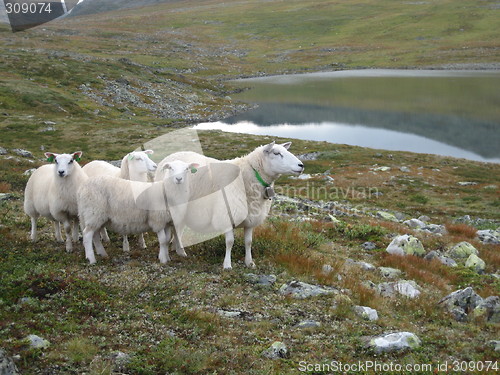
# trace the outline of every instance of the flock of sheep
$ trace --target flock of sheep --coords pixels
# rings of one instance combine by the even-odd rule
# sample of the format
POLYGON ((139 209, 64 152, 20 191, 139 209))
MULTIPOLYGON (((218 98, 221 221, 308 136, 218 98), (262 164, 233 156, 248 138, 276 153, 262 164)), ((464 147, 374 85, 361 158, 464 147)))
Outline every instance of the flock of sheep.
POLYGON ((288 150, 291 143, 277 144, 273 142, 256 149, 243 157, 222 161, 193 152, 177 152, 166 157, 157 166, 150 158, 152 150, 130 152, 124 157, 120 168, 99 160, 93 161, 82 167, 78 164, 82 155, 81 151, 70 154, 44 153, 50 163, 39 167, 29 178, 25 191, 24 211, 31 219, 31 240, 37 241, 37 219, 40 215, 54 222, 56 240, 62 242, 61 223, 66 235, 66 249, 69 253, 79 238, 79 223, 83 231, 83 241, 86 257, 91 264, 96 262, 94 247, 99 255, 108 256, 101 241, 109 241, 106 229, 123 235, 123 251, 129 251, 128 234, 139 234, 139 247, 146 248, 142 232, 153 231, 157 234, 160 248, 159 259, 162 264, 168 262, 170 241, 174 243, 176 252, 182 256, 186 256, 182 241, 184 230, 188 229, 196 233, 225 233, 226 251, 223 265, 224 269, 231 269, 231 251, 234 241, 234 229, 238 227, 244 228, 245 264, 249 267, 255 267, 251 252, 253 229, 264 221, 270 210, 274 181, 282 174, 301 174, 305 165, 288 150), (148 174, 155 172, 154 182, 148 181, 148 174))

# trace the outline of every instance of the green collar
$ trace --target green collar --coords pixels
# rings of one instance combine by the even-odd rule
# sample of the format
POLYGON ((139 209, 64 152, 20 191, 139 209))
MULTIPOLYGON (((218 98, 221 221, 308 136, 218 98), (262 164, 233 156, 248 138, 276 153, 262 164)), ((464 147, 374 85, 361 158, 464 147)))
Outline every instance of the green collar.
POLYGON ((262 186, 266 187, 266 188, 271 186, 270 184, 266 183, 255 168, 254 167, 255 176, 262 186))

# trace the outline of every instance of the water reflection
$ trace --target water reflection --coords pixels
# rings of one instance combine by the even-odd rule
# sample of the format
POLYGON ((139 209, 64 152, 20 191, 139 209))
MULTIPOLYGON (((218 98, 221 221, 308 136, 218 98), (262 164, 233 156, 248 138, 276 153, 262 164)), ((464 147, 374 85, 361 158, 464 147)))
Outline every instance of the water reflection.
POLYGON ((201 130, 221 130, 227 132, 274 136, 319 141, 327 141, 333 143, 355 145, 372 148, 399 151, 408 151, 420 153, 429 153, 481 161, 500 163, 500 158, 486 158, 466 150, 420 136, 402 132, 364 126, 329 122, 311 123, 296 125, 288 124, 260 126, 252 122, 242 121, 235 124, 228 124, 223 122, 201 123, 195 126, 194 129, 201 130))

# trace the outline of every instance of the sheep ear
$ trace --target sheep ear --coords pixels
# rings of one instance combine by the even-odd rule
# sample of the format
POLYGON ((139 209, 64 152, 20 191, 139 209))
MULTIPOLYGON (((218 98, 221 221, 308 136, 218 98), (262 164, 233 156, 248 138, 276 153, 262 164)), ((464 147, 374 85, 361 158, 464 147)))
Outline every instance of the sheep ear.
POLYGON ((72 154, 73 160, 77 161, 78 163, 81 159, 81 157, 83 153, 82 151, 77 151, 72 154))
POLYGON ((263 151, 266 153, 270 153, 272 150, 275 144, 275 141, 272 142, 264 147, 263 151))
POLYGON ((199 168, 199 164, 197 163, 191 163, 189 166, 191 170, 191 174, 192 172, 193 174, 197 172, 199 170, 196 168, 199 168))
POLYGON ((162 168, 162 170, 171 169, 171 167, 169 163, 166 163, 162 168))
POLYGON ((155 151, 149 149, 144 151, 146 154, 153 154, 154 152, 155 151))
POLYGON ((288 150, 292 143, 293 142, 285 142, 287 143, 283 143, 282 146, 286 149, 288 150))
POLYGON ((51 163, 54 162, 54 161, 57 156, 58 155, 53 153, 47 152, 44 154, 47 158, 47 161, 51 163))

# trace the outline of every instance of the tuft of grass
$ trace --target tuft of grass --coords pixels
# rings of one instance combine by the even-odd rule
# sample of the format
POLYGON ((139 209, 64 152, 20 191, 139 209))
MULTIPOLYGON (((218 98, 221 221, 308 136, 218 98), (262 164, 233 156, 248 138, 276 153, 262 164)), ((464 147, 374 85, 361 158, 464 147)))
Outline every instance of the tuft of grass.
POLYGON ((429 202, 429 198, 428 197, 421 194, 415 194, 411 196, 410 195, 410 200, 413 202, 421 204, 426 204, 429 202))
POLYGON ((445 225, 446 229, 450 235, 456 236, 460 236, 465 237, 470 239, 474 239, 476 237, 477 229, 473 227, 466 224, 458 224, 446 223, 445 225))
POLYGON ((79 364, 84 363, 90 363, 99 351, 98 347, 87 337, 76 337, 71 339, 65 343, 64 353, 65 355, 71 363, 79 364))

